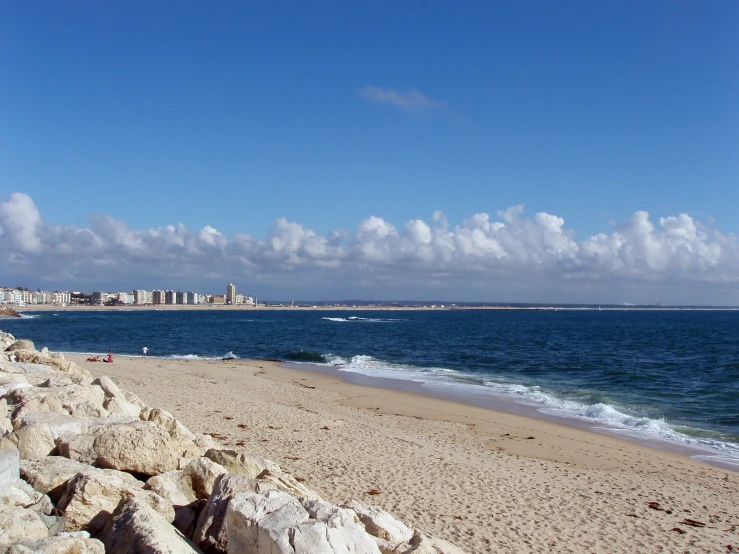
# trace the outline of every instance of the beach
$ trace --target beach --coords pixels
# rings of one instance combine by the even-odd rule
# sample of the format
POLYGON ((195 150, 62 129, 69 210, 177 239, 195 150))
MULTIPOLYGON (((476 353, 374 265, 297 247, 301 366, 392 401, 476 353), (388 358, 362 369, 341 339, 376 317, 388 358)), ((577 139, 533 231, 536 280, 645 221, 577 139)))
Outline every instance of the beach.
POLYGON ((683 455, 557 423, 415 394, 352 384, 335 375, 289 368, 274 362, 254 360, 195 361, 117 357, 112 364, 85 362, 85 356, 67 355, 96 376, 107 375, 151 405, 168 410, 195 432, 212 433, 222 444, 274 460, 330 502, 339 503, 351 497, 380 506, 403 520, 456 544, 469 553, 504 552, 720 552, 739 551, 739 474, 697 462, 683 455))

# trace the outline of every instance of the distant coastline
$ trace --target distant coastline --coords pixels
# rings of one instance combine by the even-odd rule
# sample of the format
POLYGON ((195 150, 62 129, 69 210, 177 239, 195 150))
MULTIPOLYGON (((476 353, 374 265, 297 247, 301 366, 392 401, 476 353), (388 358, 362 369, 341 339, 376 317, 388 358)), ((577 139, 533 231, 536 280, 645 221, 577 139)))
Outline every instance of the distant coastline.
POLYGON ((29 305, 19 308, 19 312, 48 311, 137 311, 158 310, 199 311, 221 310, 250 312, 268 310, 326 311, 409 311, 413 310, 434 311, 483 310, 558 311, 671 311, 739 311, 739 307, 727 306, 626 306, 558 305, 524 305, 520 304, 498 305, 479 305, 435 304, 401 305, 374 303, 363 305, 280 304, 276 303, 256 306, 242 305, 214 305, 208 304, 188 305, 121 305, 117 306, 93 305, 51 305, 47 304, 29 305))

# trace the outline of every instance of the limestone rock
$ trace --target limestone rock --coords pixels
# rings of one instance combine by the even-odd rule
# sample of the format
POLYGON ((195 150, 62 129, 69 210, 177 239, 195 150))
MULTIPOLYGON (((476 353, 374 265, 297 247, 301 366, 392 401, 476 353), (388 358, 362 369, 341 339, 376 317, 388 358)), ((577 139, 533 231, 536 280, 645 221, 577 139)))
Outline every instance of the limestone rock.
POLYGON ((422 531, 416 530, 408 545, 407 549, 403 546, 392 551, 393 554, 466 554, 462 550, 448 542, 434 537, 422 531))
POLYGON ((343 504, 342 507, 353 510, 355 512, 369 534, 388 543, 391 548, 395 548, 402 543, 409 542, 413 535, 413 531, 404 524, 396 519, 389 513, 376 506, 370 506, 356 500, 352 499, 343 504))
POLYGON ((290 474, 283 472, 276 473, 268 469, 266 469, 256 477, 260 481, 270 483, 276 488, 295 496, 311 499, 321 500, 320 495, 309 489, 299 482, 290 474))
POLYGON ((104 392, 106 397, 120 397, 125 399, 121 390, 110 377, 105 376, 101 376, 93 381, 93 384, 98 385, 104 392))
POLYGON ((78 435, 68 440, 60 439, 59 444, 60 453, 75 460, 101 467, 140 473, 151 476, 177 469, 181 458, 195 457, 199 454, 195 443, 176 428, 170 431, 152 422, 137 421, 129 424, 115 424, 99 428, 84 435, 78 435))
POLYGON ((185 476, 183 470, 173 470, 150 478, 146 482, 145 488, 152 491, 170 501, 175 507, 189 505, 197 500, 192 485, 192 481, 190 476, 185 476))
POLYGON ((205 506, 201 511, 193 537, 193 542, 199 546, 205 553, 223 553, 227 552, 228 539, 227 535, 226 512, 229 502, 236 494, 244 492, 255 492, 264 494, 272 490, 276 490, 274 486, 243 475, 225 473, 217 478, 212 492, 205 506))
POLYGON ((239 493, 228 504, 227 515, 228 552, 233 554, 247 552, 278 554, 352 553, 357 554, 380 554, 379 547, 371 536, 366 532, 353 511, 339 508, 318 500, 299 499, 281 491, 271 491, 264 495, 253 493, 239 493))
POLYGON ((48 537, 48 529, 41 517, 40 514, 33 510, 10 504, 0 503, 0 544, 12 542, 23 539, 40 539, 48 537))
POLYGON ((47 426, 55 442, 63 436, 71 437, 80 434, 86 433, 89 429, 90 420, 85 418, 73 417, 66 413, 59 413, 43 411, 39 412, 25 410, 16 421, 19 430, 27 426, 43 424, 47 426))
POLYGON ((0 493, 0 504, 25 508, 30 509, 40 514, 48 515, 52 513, 53 507, 51 501, 47 495, 34 490, 32 486, 19 478, 13 486, 8 487, 0 493))
POLYGON ((109 413, 132 417, 138 418, 141 410, 138 406, 126 400, 121 396, 117 396, 115 397, 109 397, 104 401, 103 406, 109 413))
POLYGON ((48 426, 42 423, 35 423, 23 427, 15 432, 18 440, 17 444, 21 459, 28 460, 33 460, 46 457, 56 452, 56 446, 54 438, 48 426))
POLYGON ((69 480, 82 471, 89 470, 89 466, 61 456, 51 456, 38 460, 20 460, 20 476, 37 491, 48 495, 53 501, 58 502, 64 491, 69 480))
POLYGON ((251 478, 255 478, 267 469, 274 473, 280 473, 281 469, 275 464, 270 461, 260 457, 252 457, 231 449, 213 448, 206 451, 205 457, 226 468, 229 473, 241 475, 251 478))
POLYGON ((60 536, 50 538, 37 540, 30 540, 26 539, 4 547, 0 545, 0 554, 105 554, 105 548, 101 541, 87 537, 60 536))
POLYGON ((200 552, 192 543, 148 505, 139 499, 129 498, 120 502, 101 534, 101 539, 105 545, 107 554, 126 554, 130 553, 147 554, 184 554, 191 553, 195 554, 200 552))
POLYGON ((222 474, 226 473, 226 469, 222 466, 205 457, 202 457, 195 460, 186 466, 183 471, 183 476, 191 482, 192 489, 198 499, 206 499, 211 495, 216 479, 222 474))
POLYGON ((148 504, 170 523, 174 518, 174 511, 171 502, 150 491, 142 490, 143 484, 129 474, 120 471, 89 468, 78 474, 68 482, 66 489, 57 506, 64 511, 67 518, 66 529, 71 531, 82 530, 97 532, 102 528, 121 499, 135 497, 148 504))
POLYGON ((34 343, 31 341, 26 339, 22 339, 14 342, 6 348, 6 351, 11 352, 17 350, 25 350, 34 351, 35 349, 34 343))
POLYGON ((176 431, 194 441, 196 436, 180 422, 170 413, 165 410, 157 409, 159 408, 150 409, 141 410, 140 416, 142 420, 153 422, 170 431, 176 431))

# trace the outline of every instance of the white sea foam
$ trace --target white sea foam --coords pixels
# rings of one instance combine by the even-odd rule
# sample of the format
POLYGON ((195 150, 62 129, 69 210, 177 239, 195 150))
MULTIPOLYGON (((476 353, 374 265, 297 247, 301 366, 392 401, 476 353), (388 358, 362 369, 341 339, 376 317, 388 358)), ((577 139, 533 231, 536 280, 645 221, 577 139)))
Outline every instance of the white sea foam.
POLYGON ((336 322, 364 322, 379 323, 401 321, 401 319, 395 318, 367 318, 355 316, 351 316, 346 318, 338 317, 323 317, 320 319, 324 320, 336 322))
POLYGON ((38 314, 28 314, 20 313, 20 318, 23 319, 35 319, 41 316, 38 314))

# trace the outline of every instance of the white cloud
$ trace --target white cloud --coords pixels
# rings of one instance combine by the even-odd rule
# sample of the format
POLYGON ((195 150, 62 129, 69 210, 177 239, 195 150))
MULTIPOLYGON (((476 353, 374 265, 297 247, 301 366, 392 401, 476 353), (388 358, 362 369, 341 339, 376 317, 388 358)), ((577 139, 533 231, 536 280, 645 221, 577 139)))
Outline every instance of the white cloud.
MULTIPOLYGON (((711 289, 723 303, 739 303, 739 237, 725 234, 685 214, 658 218, 655 223, 647 212, 639 211, 610 231, 577 241, 561 217, 541 211, 527 218, 521 205, 497 212, 498 221, 486 213, 476 213, 452 227, 443 212, 435 212, 429 222, 418 219, 408 221, 400 230, 381 217, 371 216, 360 222, 354 231, 337 230, 324 237, 299 223, 278 218, 262 239, 238 232, 228 238, 210 225, 196 231, 180 224, 138 231, 107 215, 92 215, 89 227, 45 225, 31 197, 16 192, 0 203, 0 279, 18 284, 48 281, 63 286, 101 286, 110 282, 123 289, 145 286, 175 287, 185 283, 205 286, 204 279, 227 282, 239 279, 273 290, 324 290, 324 296, 359 295, 364 289, 381 298, 399 297, 405 290, 425 299, 440 294, 447 298, 510 299, 505 295, 524 290, 533 301, 535 291, 546 290, 555 302, 559 290, 587 291, 594 297, 618 290, 625 294, 651 286, 651 297, 661 298, 662 290, 671 290, 676 299, 705 298, 697 293, 711 289)), ((643 298, 625 297, 623 301, 643 301, 643 298)))
POLYGON ((411 88, 405 92, 398 91, 394 89, 368 85, 359 90, 360 96, 366 100, 379 104, 387 104, 404 110, 421 109, 446 109, 448 105, 444 102, 433 100, 415 88, 411 88))

